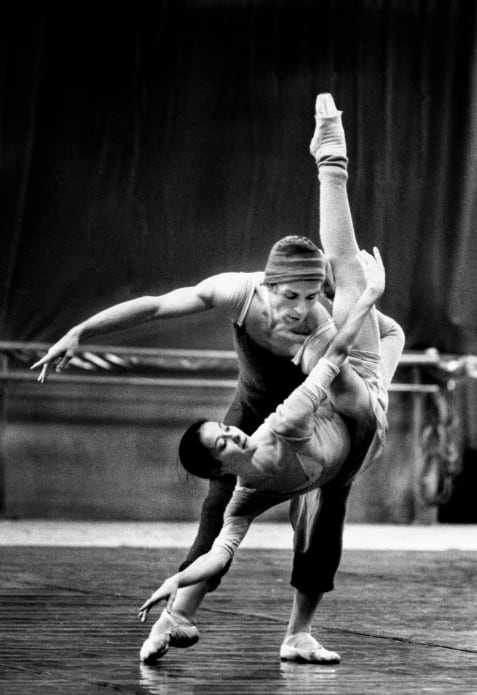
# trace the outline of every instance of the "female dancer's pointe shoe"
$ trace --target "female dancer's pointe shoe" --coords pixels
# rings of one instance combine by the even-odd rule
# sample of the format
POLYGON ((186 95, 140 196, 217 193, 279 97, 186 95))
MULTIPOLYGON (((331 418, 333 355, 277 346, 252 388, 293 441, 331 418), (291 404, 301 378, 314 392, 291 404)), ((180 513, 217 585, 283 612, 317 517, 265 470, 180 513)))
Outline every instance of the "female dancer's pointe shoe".
POLYGON ((315 131, 310 146, 310 151, 318 164, 329 160, 329 163, 337 163, 341 160, 346 160, 346 141, 341 119, 342 112, 337 109, 333 98, 331 94, 325 93, 317 96, 315 108, 315 131))
POLYGON ((168 651, 170 644, 170 633, 158 633, 157 635, 148 637, 143 644, 140 651, 140 661, 146 664, 151 664, 159 659, 168 651))
POLYGON ((321 118, 336 116, 341 116, 342 111, 338 110, 335 103, 333 96, 329 93, 319 93, 316 99, 315 106, 315 113, 316 117, 323 117, 321 118))
POLYGON ((282 660, 320 664, 336 664, 340 662, 341 658, 339 654, 328 650, 318 642, 308 632, 303 632, 288 636, 281 645, 280 656, 282 660))
POLYGON ((145 663, 152 663, 159 659, 168 651, 169 647, 183 648, 191 646, 199 640, 199 631, 194 623, 172 611, 168 611, 165 609, 152 628, 140 651, 140 660, 145 663))

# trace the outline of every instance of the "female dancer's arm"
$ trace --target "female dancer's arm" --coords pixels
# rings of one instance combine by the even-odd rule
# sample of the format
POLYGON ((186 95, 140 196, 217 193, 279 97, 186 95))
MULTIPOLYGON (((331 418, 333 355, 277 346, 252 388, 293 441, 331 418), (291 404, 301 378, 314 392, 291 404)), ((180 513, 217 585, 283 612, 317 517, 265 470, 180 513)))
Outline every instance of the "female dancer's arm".
MULTIPOLYGON (((373 256, 365 251, 359 251, 358 259, 364 272, 366 285, 357 302, 351 309, 334 337, 325 353, 302 384, 281 404, 269 419, 270 426, 276 434, 287 437, 303 438, 310 435, 312 423, 311 417, 322 401, 351 351, 357 339, 367 315, 384 291, 385 283, 385 271, 379 251, 375 247, 373 256)), ((363 398, 366 404, 367 395, 365 390, 353 388, 353 397, 358 399, 363 398)), ((357 402, 356 407, 361 405, 357 402)))
POLYGON ((140 608, 138 614, 142 622, 145 622, 149 611, 153 606, 163 600, 167 600, 167 609, 171 611, 175 597, 179 588, 190 586, 205 581, 222 572, 230 561, 230 554, 223 548, 214 546, 209 552, 201 556, 186 568, 166 579, 163 583, 140 608))
POLYGON ((267 495, 262 495, 259 491, 241 488, 236 490, 227 510, 222 530, 211 549, 182 570, 164 581, 164 582, 139 609, 139 616, 142 622, 146 620, 148 612, 153 606, 162 600, 166 600, 168 609, 172 610, 174 599, 178 589, 200 583, 221 574, 232 561, 237 550, 255 518, 279 502, 274 498, 267 495))

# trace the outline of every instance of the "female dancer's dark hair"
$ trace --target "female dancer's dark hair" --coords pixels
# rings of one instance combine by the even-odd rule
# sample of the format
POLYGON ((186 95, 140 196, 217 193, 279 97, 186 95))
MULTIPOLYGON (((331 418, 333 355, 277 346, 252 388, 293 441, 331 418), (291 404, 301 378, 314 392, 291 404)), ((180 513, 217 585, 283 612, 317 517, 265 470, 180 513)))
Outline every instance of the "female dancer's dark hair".
POLYGON ((178 452, 181 463, 185 470, 194 475, 206 479, 216 479, 220 477, 220 462, 214 459, 209 450, 202 443, 200 437, 200 430, 203 424, 209 420, 202 418, 195 422, 186 430, 181 439, 178 452))

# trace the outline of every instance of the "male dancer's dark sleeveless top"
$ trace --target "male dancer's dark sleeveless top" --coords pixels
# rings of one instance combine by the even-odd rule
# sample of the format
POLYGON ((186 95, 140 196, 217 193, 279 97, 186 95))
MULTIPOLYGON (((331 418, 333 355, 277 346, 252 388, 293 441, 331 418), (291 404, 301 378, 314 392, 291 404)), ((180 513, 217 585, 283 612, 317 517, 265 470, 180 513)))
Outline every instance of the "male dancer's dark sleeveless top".
POLYGON ((234 345, 237 353, 240 369, 236 395, 225 421, 229 424, 235 424, 246 431, 254 431, 263 421, 303 381, 305 377, 300 368, 293 364, 290 358, 275 355, 260 346, 248 336, 244 326, 234 325, 234 345))

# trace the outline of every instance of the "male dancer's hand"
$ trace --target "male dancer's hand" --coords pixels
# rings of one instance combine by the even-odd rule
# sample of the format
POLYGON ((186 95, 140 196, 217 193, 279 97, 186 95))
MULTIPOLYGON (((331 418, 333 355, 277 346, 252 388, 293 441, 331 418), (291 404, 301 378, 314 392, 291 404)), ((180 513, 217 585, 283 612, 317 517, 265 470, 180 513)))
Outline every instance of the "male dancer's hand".
POLYGON ((163 600, 167 600, 166 609, 171 612, 173 605, 179 586, 177 577, 174 575, 168 578, 150 597, 140 608, 138 612, 138 616, 142 623, 146 621, 149 610, 158 603, 163 600))
POLYGON ((68 364, 74 356, 74 352, 79 348, 79 339, 75 332, 70 331, 65 335, 50 348, 44 357, 31 366, 30 369, 34 369, 38 367, 43 367, 38 379, 39 383, 44 383, 47 379, 56 362, 55 371, 59 373, 66 368, 68 364))

